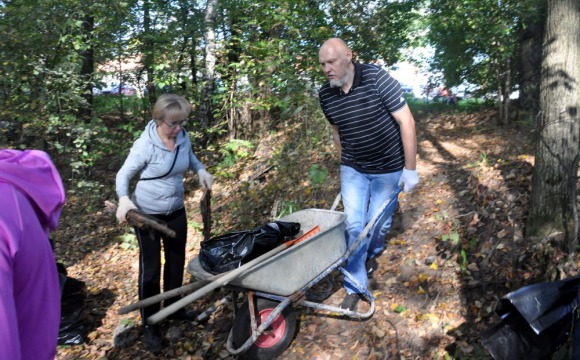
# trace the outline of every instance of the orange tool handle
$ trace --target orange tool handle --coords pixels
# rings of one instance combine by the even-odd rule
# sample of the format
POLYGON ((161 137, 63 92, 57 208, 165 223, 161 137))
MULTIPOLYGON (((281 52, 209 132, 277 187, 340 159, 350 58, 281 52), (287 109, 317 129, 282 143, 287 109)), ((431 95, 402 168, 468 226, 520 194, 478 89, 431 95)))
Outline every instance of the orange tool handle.
POLYGON ((318 225, 313 228, 298 238, 285 242, 284 245, 285 247, 289 247, 296 244, 301 242, 312 236, 320 231, 320 226, 318 225))

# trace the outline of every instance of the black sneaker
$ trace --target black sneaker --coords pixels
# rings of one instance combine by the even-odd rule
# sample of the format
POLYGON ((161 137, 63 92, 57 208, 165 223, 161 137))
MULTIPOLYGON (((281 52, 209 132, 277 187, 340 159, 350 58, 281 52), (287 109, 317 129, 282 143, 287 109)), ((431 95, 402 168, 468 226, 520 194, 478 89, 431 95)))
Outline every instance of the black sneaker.
POLYGON ((158 327, 154 325, 145 325, 143 329, 143 332, 144 340, 148 347, 152 349, 156 349, 161 347, 163 339, 162 338, 160 331, 158 327))
POLYGON ((366 262, 367 273, 370 277, 378 268, 378 264, 376 258, 377 257, 375 257, 368 259, 366 262))
POLYGON ((355 293, 351 293, 353 294, 347 294, 339 306, 339 308, 346 310, 355 311, 356 311, 358 303, 359 302, 361 298, 361 294, 355 293))
POLYGON ((182 308, 183 309, 180 309, 174 313, 168 316, 168 319, 175 320, 186 320, 190 321, 194 320, 197 316, 197 312, 196 312, 192 310, 186 310, 182 308))

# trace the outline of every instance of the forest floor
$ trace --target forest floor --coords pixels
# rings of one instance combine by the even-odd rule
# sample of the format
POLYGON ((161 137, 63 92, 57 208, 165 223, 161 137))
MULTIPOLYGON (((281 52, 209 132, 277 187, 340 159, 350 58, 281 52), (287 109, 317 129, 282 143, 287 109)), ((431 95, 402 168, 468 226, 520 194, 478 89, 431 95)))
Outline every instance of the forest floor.
MULTIPOLYGON (((441 112, 416 112, 420 184, 413 192, 400 194, 400 206, 393 218, 393 227, 385 240, 386 249, 379 258, 371 289, 377 304, 374 315, 366 321, 355 321, 298 307, 299 329, 292 343, 279 359, 437 359, 487 359, 492 358, 481 344, 481 332, 499 322, 494 307, 502 296, 525 285, 575 275, 574 271, 562 266, 554 267, 564 255, 547 242, 534 243, 525 239, 524 227, 530 199, 533 152, 530 128, 499 128, 494 125, 494 110, 486 110, 471 114, 451 111, 441 112)), ((189 307, 200 311, 215 305, 216 309, 205 322, 162 321, 162 329, 167 335, 166 344, 158 351, 148 351, 139 332, 139 314, 116 315, 118 309, 137 300, 138 249, 128 227, 116 224, 114 216, 102 210, 82 211, 83 199, 70 196, 59 227, 55 234, 57 260, 67 265, 68 275, 86 283, 87 293, 85 316, 87 339, 82 345, 59 346, 57 359, 232 359, 224 346, 233 321, 233 310, 219 301, 230 293, 226 288, 211 292, 189 307), (124 326, 129 328, 121 334, 129 341, 123 346, 113 346, 114 333, 124 326)), ((337 165, 329 136, 303 154, 300 146, 289 146, 289 134, 272 134, 258 146, 252 158, 237 164, 230 179, 218 175, 213 193, 212 212, 215 236, 226 231, 247 229, 253 217, 255 227, 279 211, 278 204, 291 204, 291 199, 302 199, 302 207, 329 208, 339 190, 337 165), (329 170, 329 174, 322 186, 311 187, 306 177, 294 179, 297 185, 285 184, 283 174, 306 174, 314 162, 329 170), (276 149, 284 149, 295 162, 268 168, 263 166, 278 155, 276 149)), ((186 259, 197 256, 201 239, 200 190, 188 192, 187 207, 191 220, 186 259)), ((93 173, 113 188, 115 172, 123 159, 116 159, 93 173)), ((344 296, 340 276, 335 272, 331 277, 333 289, 323 304, 338 305, 344 296)), ((114 198, 112 189, 105 189, 102 198, 114 198)), ((185 185, 194 187, 191 178, 185 185)), ((207 164, 212 160, 201 156, 207 164)))

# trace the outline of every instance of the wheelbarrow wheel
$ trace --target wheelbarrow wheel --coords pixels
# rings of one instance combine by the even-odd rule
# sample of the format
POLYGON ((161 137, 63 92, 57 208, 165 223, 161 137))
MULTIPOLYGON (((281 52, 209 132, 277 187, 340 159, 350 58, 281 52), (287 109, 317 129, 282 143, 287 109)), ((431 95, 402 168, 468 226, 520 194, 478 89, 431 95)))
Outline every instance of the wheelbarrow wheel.
MULTIPOLYGON (((290 307, 286 307, 275 319, 268 329, 263 332, 249 349, 240 357, 244 359, 271 359, 283 353, 291 343, 296 333, 297 327, 297 316, 295 311, 290 307)), ((233 327, 233 342, 236 348, 240 348, 251 335, 251 320, 248 302, 246 300, 242 305, 234 320, 233 327)), ((256 321, 258 327, 274 310, 279 302, 274 301, 262 298, 256 297, 255 300, 256 321)))

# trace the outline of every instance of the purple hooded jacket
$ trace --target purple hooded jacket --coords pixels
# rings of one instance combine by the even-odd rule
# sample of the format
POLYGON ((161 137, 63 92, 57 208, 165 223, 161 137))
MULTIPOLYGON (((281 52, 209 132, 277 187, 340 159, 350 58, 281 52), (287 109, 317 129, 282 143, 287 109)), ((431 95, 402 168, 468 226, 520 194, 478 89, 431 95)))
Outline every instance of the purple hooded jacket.
POLYGON ((56 228, 62 207, 65 200, 65 194, 61 179, 49 156, 44 152, 36 150, 17 151, 0 149, 0 359, 31 359, 37 360, 54 359, 56 354, 60 316, 60 290, 56 265, 49 239, 49 231, 56 228))

